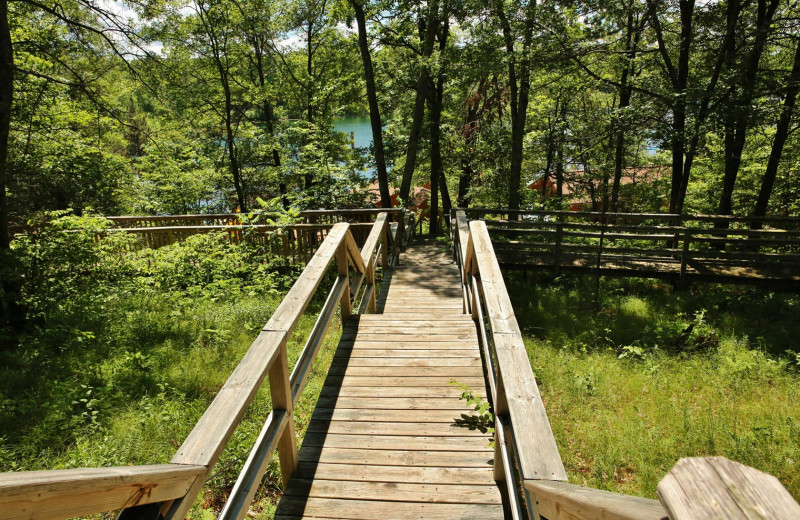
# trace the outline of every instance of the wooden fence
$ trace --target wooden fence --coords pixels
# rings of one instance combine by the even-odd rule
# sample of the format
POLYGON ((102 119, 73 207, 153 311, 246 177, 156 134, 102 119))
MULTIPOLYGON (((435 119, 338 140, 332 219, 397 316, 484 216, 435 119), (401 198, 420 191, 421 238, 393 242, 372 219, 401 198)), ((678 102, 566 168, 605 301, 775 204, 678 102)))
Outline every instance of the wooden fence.
POLYGON ((461 270, 465 312, 471 313, 476 324, 488 385, 488 396, 495 414, 495 480, 504 484, 509 500, 508 519, 589 520, 682 520, 800 518, 800 506, 774 477, 721 457, 681 459, 658 485, 658 501, 569 484, 528 357, 527 352, 502 275, 501 267, 495 254, 487 223, 479 220, 469 222, 465 211, 458 210, 452 217, 451 226, 456 261, 461 270))
POLYGON ((693 281, 713 281, 776 285, 791 289, 800 283, 800 218, 776 217, 757 219, 701 215, 629 214, 493 210, 487 209, 475 210, 463 210, 467 219, 484 217, 501 267, 513 269, 548 270, 556 274, 563 272, 592 272, 613 276, 638 276, 669 279, 683 286, 693 281))

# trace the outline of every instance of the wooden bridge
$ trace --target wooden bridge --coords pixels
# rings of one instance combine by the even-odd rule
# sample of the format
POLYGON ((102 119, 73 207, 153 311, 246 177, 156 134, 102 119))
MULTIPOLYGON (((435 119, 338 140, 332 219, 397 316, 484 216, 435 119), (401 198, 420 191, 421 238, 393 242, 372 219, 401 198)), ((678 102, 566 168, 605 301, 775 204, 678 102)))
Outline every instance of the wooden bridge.
POLYGON ((278 452, 284 489, 275 518, 397 519, 420 518, 472 518, 623 519, 800 518, 800 507, 775 478, 725 459, 682 459, 659 485, 659 502, 569 484, 502 277, 485 221, 468 221, 463 214, 452 221, 455 266, 447 250, 436 241, 416 242, 401 255, 400 248, 409 242, 413 219, 378 213, 360 250, 347 222, 332 224, 302 273, 169 464, 0 474, 0 513, 6 519, 59 519, 121 509, 119 519, 180 519, 186 516, 258 389, 268 380, 273 407, 219 518, 240 519, 247 515, 273 453, 278 452), (302 446, 298 449, 293 412, 324 339, 336 318, 338 308, 344 329, 302 446), (290 372, 285 343, 332 265, 335 270, 334 282, 298 361, 290 372), (454 382, 486 397, 492 406, 493 415, 468 408, 454 382), (375 276, 379 265, 384 269, 382 281, 375 276))

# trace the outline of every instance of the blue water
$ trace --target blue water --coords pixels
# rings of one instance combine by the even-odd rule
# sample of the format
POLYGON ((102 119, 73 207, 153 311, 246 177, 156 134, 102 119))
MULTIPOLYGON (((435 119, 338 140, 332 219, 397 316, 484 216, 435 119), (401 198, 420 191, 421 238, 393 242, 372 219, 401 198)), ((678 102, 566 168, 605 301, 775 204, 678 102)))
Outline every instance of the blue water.
POLYGON ((353 135, 356 147, 369 147, 372 142, 372 134, 370 121, 369 117, 347 116, 334 119, 333 126, 334 130, 353 135))
MULTIPOLYGON (((347 117, 334 118, 333 125, 334 130, 346 133, 349 136, 352 132, 355 147, 360 148, 368 148, 372 143, 372 133, 370 120, 368 116, 345 116, 347 117)), ((366 177, 373 177, 376 173, 374 168, 370 168, 362 173, 366 177)))

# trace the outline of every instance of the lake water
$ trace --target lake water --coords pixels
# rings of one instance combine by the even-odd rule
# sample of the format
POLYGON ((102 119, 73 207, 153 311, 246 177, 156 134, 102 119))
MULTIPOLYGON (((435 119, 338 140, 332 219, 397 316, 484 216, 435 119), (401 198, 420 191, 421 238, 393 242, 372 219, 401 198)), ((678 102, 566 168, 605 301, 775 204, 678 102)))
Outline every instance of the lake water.
POLYGON ((334 118, 333 125, 334 130, 348 134, 352 133, 353 135, 356 147, 368 147, 372 142, 372 134, 370 121, 369 117, 347 116, 347 117, 334 118))

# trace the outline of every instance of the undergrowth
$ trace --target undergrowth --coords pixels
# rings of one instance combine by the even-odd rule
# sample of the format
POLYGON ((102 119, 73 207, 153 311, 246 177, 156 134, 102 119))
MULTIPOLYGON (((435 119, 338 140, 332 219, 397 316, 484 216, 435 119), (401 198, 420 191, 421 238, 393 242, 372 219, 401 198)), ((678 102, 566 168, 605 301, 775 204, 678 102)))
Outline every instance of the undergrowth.
POLYGON ((800 323, 796 318, 800 299, 796 295, 771 293, 760 289, 731 286, 699 286, 681 294, 658 282, 637 280, 603 280, 596 302, 593 279, 566 276, 553 282, 542 278, 526 282, 515 272, 506 280, 564 463, 572 483, 654 498, 657 484, 680 457, 721 455, 775 475, 796 498, 800 497, 800 356, 797 341, 800 323))
MULTIPOLYGON (((253 341, 299 273, 299 269, 253 244, 233 244, 222 234, 195 235, 182 242, 157 249, 138 250, 129 235, 111 234, 98 242, 96 234, 108 225, 103 219, 63 214, 37 226, 30 234, 14 241, 15 253, 24 266, 23 301, 27 313, 25 329, 2 331, 3 347, 0 354, 0 471, 9 471, 165 463, 169 461, 253 341)), ((260 391, 226 449, 191 515, 202 519, 220 509, 271 408, 268 387, 260 391)), ((312 373, 306 391, 296 409, 296 425, 300 437, 309 422, 332 348, 320 354, 321 369, 312 373)), ((327 292, 320 290, 288 343, 290 367, 295 363, 327 292)), ((274 507, 280 481, 278 464, 272 461, 254 507, 267 512, 274 507)), ((335 330, 327 344, 337 342, 335 330)))

